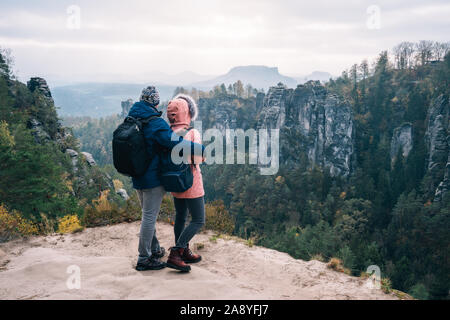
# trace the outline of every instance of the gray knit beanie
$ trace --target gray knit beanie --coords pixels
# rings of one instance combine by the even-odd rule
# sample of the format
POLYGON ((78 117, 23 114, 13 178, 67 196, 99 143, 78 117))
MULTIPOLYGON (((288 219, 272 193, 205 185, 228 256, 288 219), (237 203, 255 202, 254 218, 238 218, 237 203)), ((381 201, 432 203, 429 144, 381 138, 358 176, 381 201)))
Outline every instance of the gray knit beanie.
POLYGON ((148 103, 153 107, 159 106, 160 100, 159 94, 157 90, 154 86, 147 86, 149 87, 143 89, 140 99, 142 101, 144 101, 148 103))

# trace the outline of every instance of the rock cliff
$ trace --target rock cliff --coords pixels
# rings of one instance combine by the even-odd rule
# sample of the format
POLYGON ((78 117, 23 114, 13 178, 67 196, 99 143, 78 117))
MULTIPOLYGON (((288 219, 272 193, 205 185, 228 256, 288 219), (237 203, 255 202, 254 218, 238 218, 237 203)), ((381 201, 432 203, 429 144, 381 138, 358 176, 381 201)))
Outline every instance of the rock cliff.
POLYGON ((121 103, 122 111, 121 115, 124 119, 127 116, 130 110, 134 103, 132 99, 127 99, 129 100, 123 101, 121 103))
POLYGON ((413 145, 412 136, 412 123, 406 123, 401 126, 394 129, 392 138, 391 143, 390 155, 392 165, 395 161, 399 151, 401 151, 403 158, 407 158, 411 150, 413 145))
POLYGON ((111 177, 102 173, 94 172, 96 166, 96 162, 90 153, 77 151, 78 144, 68 129, 62 126, 57 118, 56 111, 52 95, 45 79, 37 77, 33 77, 27 83, 27 87, 34 94, 34 99, 38 100, 38 112, 32 114, 28 121, 27 126, 34 138, 36 143, 42 144, 45 143, 55 143, 63 153, 67 154, 71 161, 72 169, 68 174, 71 175, 74 183, 73 193, 77 196, 84 192, 86 188, 94 189, 98 191, 100 186, 112 189, 113 185, 111 177))
POLYGON ((354 146, 353 129, 353 118, 350 106, 335 95, 330 93, 320 82, 310 81, 304 85, 300 85, 295 89, 291 89, 282 83, 270 88, 267 94, 258 93, 256 97, 248 99, 243 99, 228 95, 211 98, 204 98, 199 101, 200 116, 203 123, 203 129, 216 128, 220 130, 240 128, 246 130, 250 128, 259 129, 280 129, 280 162, 287 166, 297 166, 300 158, 305 154, 311 166, 316 165, 328 168, 333 176, 347 176, 351 173, 354 160, 353 153, 354 146))
POLYGON ((332 176, 348 176, 352 170, 352 159, 354 146, 353 131, 353 118, 350 106, 336 95, 328 92, 326 88, 317 81, 311 81, 305 84, 297 86, 295 90, 286 88, 282 83, 270 89, 263 102, 262 109, 259 116, 258 127, 271 129, 276 128, 281 129, 281 137, 287 137, 281 140, 281 158, 284 163, 290 165, 295 165, 300 157, 300 153, 305 152, 310 164, 328 168, 332 176))
POLYGON ((427 163, 427 168, 428 172, 436 186, 435 200, 439 201, 444 193, 450 189, 449 173, 450 167, 450 155, 449 151, 450 139, 449 119, 450 115, 449 106, 449 99, 442 94, 432 101, 432 102, 428 112, 428 125, 425 137, 428 152, 427 163))

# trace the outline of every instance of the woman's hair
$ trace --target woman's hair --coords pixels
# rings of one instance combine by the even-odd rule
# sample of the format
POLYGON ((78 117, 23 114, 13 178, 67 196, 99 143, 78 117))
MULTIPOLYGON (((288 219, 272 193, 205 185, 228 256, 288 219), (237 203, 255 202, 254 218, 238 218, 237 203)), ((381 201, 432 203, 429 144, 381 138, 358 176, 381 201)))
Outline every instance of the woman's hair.
POLYGON ((198 109, 197 105, 195 101, 191 96, 184 94, 179 94, 172 99, 182 99, 186 101, 188 105, 189 109, 190 117, 191 115, 191 120, 194 121, 197 119, 198 115, 198 109))

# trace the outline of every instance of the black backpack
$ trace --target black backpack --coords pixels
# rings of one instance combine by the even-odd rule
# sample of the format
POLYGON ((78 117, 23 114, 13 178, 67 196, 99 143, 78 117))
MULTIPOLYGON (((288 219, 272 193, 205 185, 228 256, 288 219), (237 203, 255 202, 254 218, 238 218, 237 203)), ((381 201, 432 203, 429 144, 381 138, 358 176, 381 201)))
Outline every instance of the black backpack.
MULTIPOLYGON (((193 184, 193 173, 190 165, 183 162, 180 164, 176 164, 172 161, 171 152, 170 150, 164 150, 161 156, 161 177, 160 175, 161 182, 165 190, 169 192, 184 192, 191 188, 193 184)), ((185 133, 189 132, 192 128, 189 128, 185 133)))
POLYGON ((144 175, 148 168, 152 159, 152 155, 148 154, 143 130, 143 126, 155 118, 160 117, 156 115, 145 119, 140 119, 128 116, 120 126, 114 131, 112 145, 114 166, 119 173, 133 177, 138 177, 144 175))

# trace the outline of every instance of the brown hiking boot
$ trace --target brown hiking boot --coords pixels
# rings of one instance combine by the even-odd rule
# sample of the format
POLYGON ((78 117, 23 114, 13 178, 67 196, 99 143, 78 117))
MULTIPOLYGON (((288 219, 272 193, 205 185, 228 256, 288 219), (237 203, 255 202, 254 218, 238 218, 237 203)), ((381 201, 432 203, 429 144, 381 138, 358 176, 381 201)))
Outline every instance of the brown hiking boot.
POLYGON ((185 263, 195 263, 200 262, 202 258, 200 255, 196 254, 195 254, 190 250, 189 245, 189 243, 183 253, 182 258, 185 263))
POLYGON ((192 268, 184 262, 182 256, 183 258, 184 250, 186 249, 180 248, 172 248, 166 264, 167 267, 178 270, 184 272, 189 272, 192 268))

